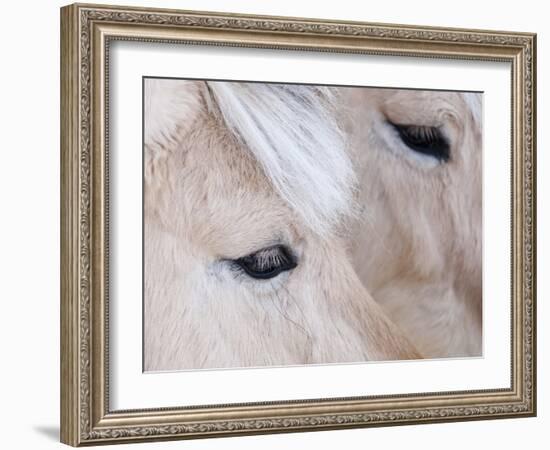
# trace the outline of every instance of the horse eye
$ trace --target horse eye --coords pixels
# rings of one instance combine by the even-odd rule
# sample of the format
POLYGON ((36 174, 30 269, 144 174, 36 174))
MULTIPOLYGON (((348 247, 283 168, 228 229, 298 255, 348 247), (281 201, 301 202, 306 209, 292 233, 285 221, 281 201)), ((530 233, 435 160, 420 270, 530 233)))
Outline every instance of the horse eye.
POLYGON ((294 269, 297 265, 296 259, 287 248, 281 245, 278 245, 263 249, 238 259, 233 260, 233 263, 251 277, 257 279, 267 279, 274 278, 282 272, 294 269))
POLYGON ((397 132, 400 138, 407 147, 416 152, 425 155, 433 157, 442 162, 447 162, 450 158, 450 146, 448 141, 442 133, 439 127, 411 125, 396 124, 389 122, 397 132))

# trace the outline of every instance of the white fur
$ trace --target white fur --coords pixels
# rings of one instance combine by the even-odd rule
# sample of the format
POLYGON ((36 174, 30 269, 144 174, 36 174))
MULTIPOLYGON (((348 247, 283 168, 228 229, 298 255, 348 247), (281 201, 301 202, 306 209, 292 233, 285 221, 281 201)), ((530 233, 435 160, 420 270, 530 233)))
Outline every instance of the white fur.
POLYGON ((461 93, 461 95, 472 116, 477 127, 481 130, 482 120, 482 95, 478 93, 461 93))
POLYGON ((355 180, 351 162, 347 155, 343 136, 335 117, 334 94, 330 89, 316 86, 253 83, 208 82, 209 88, 225 122, 229 128, 255 156, 270 181, 281 196, 303 219, 305 223, 320 234, 325 234, 352 210, 353 189, 355 180))
POLYGON ((179 135, 187 131, 191 122, 191 118, 200 108, 200 98, 198 94, 198 84, 181 80, 146 78, 144 82, 144 115, 147 121, 144 131, 144 140, 146 145, 156 145, 164 146, 177 141, 179 135))

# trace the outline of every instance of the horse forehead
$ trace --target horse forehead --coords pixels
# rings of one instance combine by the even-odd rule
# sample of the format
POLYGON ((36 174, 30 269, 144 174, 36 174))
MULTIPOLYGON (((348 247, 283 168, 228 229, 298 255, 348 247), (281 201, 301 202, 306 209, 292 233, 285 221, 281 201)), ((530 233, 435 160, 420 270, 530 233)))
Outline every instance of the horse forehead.
POLYGON ((209 118, 205 118, 203 123, 186 140, 187 151, 182 176, 182 186, 193 237, 210 248, 215 253, 240 256, 252 251, 262 243, 278 240, 288 232, 289 224, 292 220, 291 212, 277 195, 255 160, 227 131, 209 118))
POLYGON ((201 179, 195 181, 210 194, 215 194, 220 197, 231 197, 244 189, 250 192, 257 192, 265 195, 273 191, 261 169, 250 153, 239 143, 235 137, 231 134, 215 120, 207 115, 204 115, 195 128, 194 132, 185 138, 186 154, 184 163, 185 171, 199 174, 201 179))

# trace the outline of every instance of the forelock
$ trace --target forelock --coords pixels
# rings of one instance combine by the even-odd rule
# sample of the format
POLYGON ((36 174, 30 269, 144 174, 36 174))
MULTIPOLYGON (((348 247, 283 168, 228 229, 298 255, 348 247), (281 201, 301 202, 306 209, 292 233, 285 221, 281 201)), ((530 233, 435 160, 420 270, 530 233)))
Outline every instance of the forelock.
POLYGON ((336 117, 336 92, 331 88, 301 85, 208 81, 207 85, 211 96, 210 108, 220 115, 228 128, 254 156, 277 192, 292 209, 299 214, 307 225, 320 234, 326 234, 351 213, 355 183, 353 168, 346 150, 346 143, 336 117))

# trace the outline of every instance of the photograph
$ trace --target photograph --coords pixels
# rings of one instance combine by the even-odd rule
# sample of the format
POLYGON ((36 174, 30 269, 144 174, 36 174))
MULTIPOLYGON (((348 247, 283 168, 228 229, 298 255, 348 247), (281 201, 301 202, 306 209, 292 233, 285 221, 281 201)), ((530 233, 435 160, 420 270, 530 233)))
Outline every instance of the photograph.
POLYGON ((445 358, 483 357, 482 228, 483 92, 169 78, 143 76, 143 368, 145 372, 354 363, 445 358))
POLYGON ((136 6, 72 4, 59 9, 60 229, 59 339, 60 441, 73 446, 256 435, 530 417, 537 415, 537 288, 536 137, 537 34, 528 27, 496 27, 496 19, 463 25, 443 17, 425 24, 418 18, 392 22, 376 16, 340 17, 336 12, 316 18, 308 9, 293 15, 239 11, 223 12, 159 7, 143 4, 136 6))

